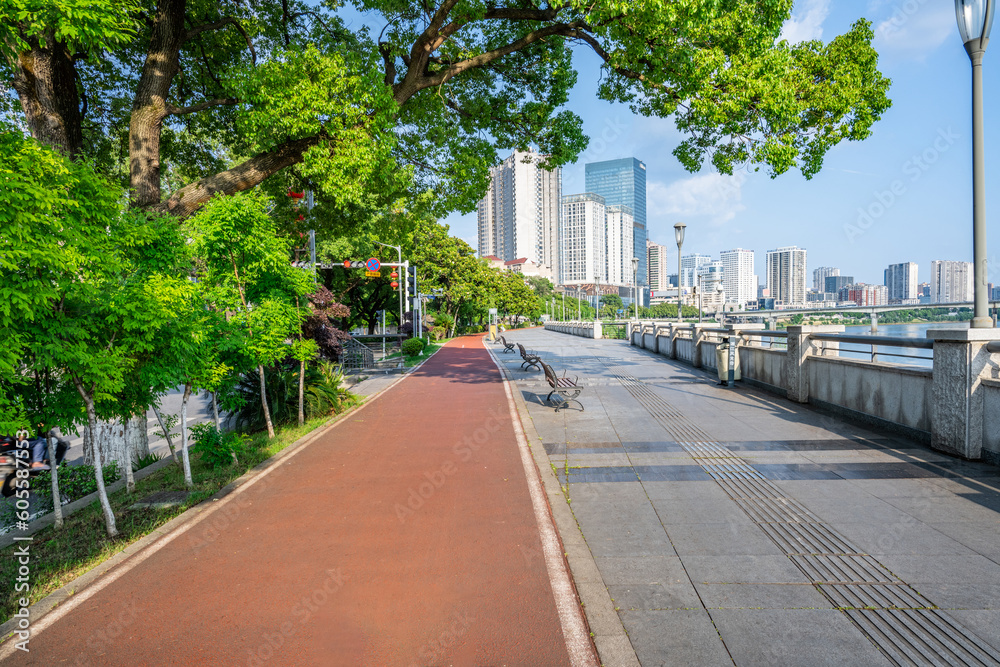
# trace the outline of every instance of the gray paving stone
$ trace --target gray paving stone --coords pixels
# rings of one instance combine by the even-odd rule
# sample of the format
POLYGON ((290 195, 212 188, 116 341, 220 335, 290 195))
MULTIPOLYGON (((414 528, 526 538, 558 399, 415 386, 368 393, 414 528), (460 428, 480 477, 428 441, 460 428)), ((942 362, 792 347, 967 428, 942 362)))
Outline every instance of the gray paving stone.
POLYGON ((1000 528, 994 522, 971 522, 950 522, 929 524, 930 526, 941 533, 946 535, 984 556, 1000 563, 1000 528))
POLYGON ((660 482, 654 481, 652 482, 642 482, 642 486, 651 500, 666 500, 664 501, 687 499, 730 500, 730 497, 722 487, 714 481, 687 481, 683 482, 671 481, 660 482))
POLYGON ((785 556, 769 555, 761 556, 744 555, 740 556, 682 556, 682 561, 689 576, 696 585, 703 583, 758 583, 807 584, 809 579, 785 556))
POLYGON ((660 584, 665 585, 682 583, 690 581, 678 557, 674 556, 649 556, 647 557, 605 557, 595 559, 604 581, 607 585, 634 584, 660 584))
POLYGON ((695 555, 723 556, 748 555, 783 555, 782 551, 768 538, 758 526, 741 522, 703 523, 671 524, 667 526, 667 533, 677 552, 680 556, 695 555))
POLYGON ((695 590, 691 583, 686 582, 678 584, 627 584, 608 586, 608 590, 614 603, 615 608, 620 611, 638 611, 693 609, 702 609, 703 607, 695 590))
POLYGON ((924 583, 951 584, 975 583, 985 585, 1000 583, 1000 565, 980 555, 966 556, 949 556, 945 558, 934 556, 921 556, 888 554, 880 557, 879 561, 898 577, 920 589, 924 583))
MULTIPOLYGON (((846 523, 863 521, 872 523, 889 524, 913 524, 915 517, 909 513, 897 507, 888 500, 883 500, 873 497, 848 497, 837 498, 806 498, 800 499, 801 503, 823 520, 830 523, 846 523)), ((932 502, 932 499, 922 499, 921 502, 932 502)))
POLYGON ((619 614, 638 657, 643 667, 670 666, 731 667, 733 663, 708 614, 703 610, 678 610, 674 611, 623 611, 619 614))
POLYGON ((752 525, 752 520, 734 501, 728 498, 722 499, 714 499, 696 498, 672 500, 653 499, 651 501, 661 522, 666 526, 677 524, 710 523, 739 524, 752 525))
POLYGON ((824 665, 862 667, 889 666, 890 662, 868 641, 864 639, 844 614, 833 610, 765 610, 712 610, 712 617, 736 664, 742 667, 816 667, 824 665))
POLYGON ((956 540, 909 516, 907 520, 895 523, 875 522, 851 523, 837 523, 829 524, 833 529, 865 552, 877 556, 887 554, 918 555, 975 555, 974 551, 956 540))
POLYGON ((741 584, 696 582, 695 586, 706 608, 759 609, 831 609, 833 605, 814 586, 806 584, 783 585, 779 584, 741 584))
POLYGON ((993 523, 1000 531, 1000 512, 967 499, 953 496, 942 498, 889 498, 885 501, 920 520, 927 523, 974 521, 993 523))
POLYGON ((912 586, 935 605, 943 609, 982 610, 986 609, 1000 611, 1000 583, 987 581, 952 583, 931 583, 923 582, 912 586))

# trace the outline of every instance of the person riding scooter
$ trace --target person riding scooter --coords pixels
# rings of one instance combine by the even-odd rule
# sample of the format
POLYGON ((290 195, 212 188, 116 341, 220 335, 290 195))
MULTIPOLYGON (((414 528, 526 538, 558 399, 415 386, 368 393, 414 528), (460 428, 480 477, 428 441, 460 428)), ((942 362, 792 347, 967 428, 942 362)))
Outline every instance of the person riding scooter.
MULTIPOLYGON (((18 468, 28 469, 30 474, 34 475, 40 472, 50 470, 47 452, 47 440, 42 430, 39 436, 33 439, 28 439, 26 432, 20 432, 14 436, 5 435, 0 437, 0 480, 2 480, 2 495, 8 497, 14 493, 14 482, 18 468), (18 450, 28 450, 30 459, 27 465, 17 462, 24 456, 19 456, 18 450)), ((69 442, 61 438, 56 438, 56 465, 61 463, 69 446, 69 442)))

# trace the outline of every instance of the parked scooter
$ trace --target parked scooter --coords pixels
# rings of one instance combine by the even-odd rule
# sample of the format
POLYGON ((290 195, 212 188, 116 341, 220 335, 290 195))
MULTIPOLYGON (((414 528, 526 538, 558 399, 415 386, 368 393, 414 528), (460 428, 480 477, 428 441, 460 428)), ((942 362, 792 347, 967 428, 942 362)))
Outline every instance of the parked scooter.
MULTIPOLYGON (((10 497, 14 495, 16 488, 15 484, 17 467, 28 470, 30 477, 50 468, 32 468, 30 455, 31 447, 36 442, 45 440, 44 436, 28 440, 25 447, 25 453, 19 462, 17 440, 14 436, 0 436, 0 479, 2 479, 2 497, 10 497)), ((56 452, 57 465, 62 462, 69 447, 69 441, 57 437, 55 446, 56 452)), ((47 465, 51 465, 47 455, 47 443, 46 446, 46 457, 43 462, 47 465)))

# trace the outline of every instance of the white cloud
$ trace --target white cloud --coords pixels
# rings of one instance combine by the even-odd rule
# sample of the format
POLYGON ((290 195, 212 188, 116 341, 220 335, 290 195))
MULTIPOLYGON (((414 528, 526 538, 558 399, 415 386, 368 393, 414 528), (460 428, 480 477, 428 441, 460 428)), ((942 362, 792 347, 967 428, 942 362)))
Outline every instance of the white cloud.
POLYGON ((822 39, 823 24, 829 13, 830 0, 806 0, 802 4, 800 10, 793 13, 789 20, 785 22, 780 37, 792 44, 804 41, 817 40, 822 39))
POLYGON ((707 217, 712 224, 719 225, 734 218, 737 213, 746 208, 742 203, 741 189, 748 176, 742 171, 730 176, 712 172, 698 175, 666 185, 657 181, 650 181, 647 186, 647 219, 666 216, 677 216, 685 218, 698 217, 707 217))
POLYGON ((900 0, 888 8, 886 12, 887 18, 879 23, 875 29, 876 39, 876 49, 881 53, 892 53, 900 56, 922 60, 950 37, 959 41, 953 7, 942 3, 933 3, 929 0, 900 0))

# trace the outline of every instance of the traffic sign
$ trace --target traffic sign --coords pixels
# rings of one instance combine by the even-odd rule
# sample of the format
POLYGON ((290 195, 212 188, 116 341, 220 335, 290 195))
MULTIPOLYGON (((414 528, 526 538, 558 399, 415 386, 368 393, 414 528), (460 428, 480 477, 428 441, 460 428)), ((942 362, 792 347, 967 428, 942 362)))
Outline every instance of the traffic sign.
POLYGON ((370 271, 375 272, 379 271, 381 266, 380 261, 376 258, 373 257, 367 260, 366 268, 370 271))
POLYGON ((376 271, 366 270, 366 276, 370 278, 374 278, 381 277, 381 273, 380 271, 376 271))

